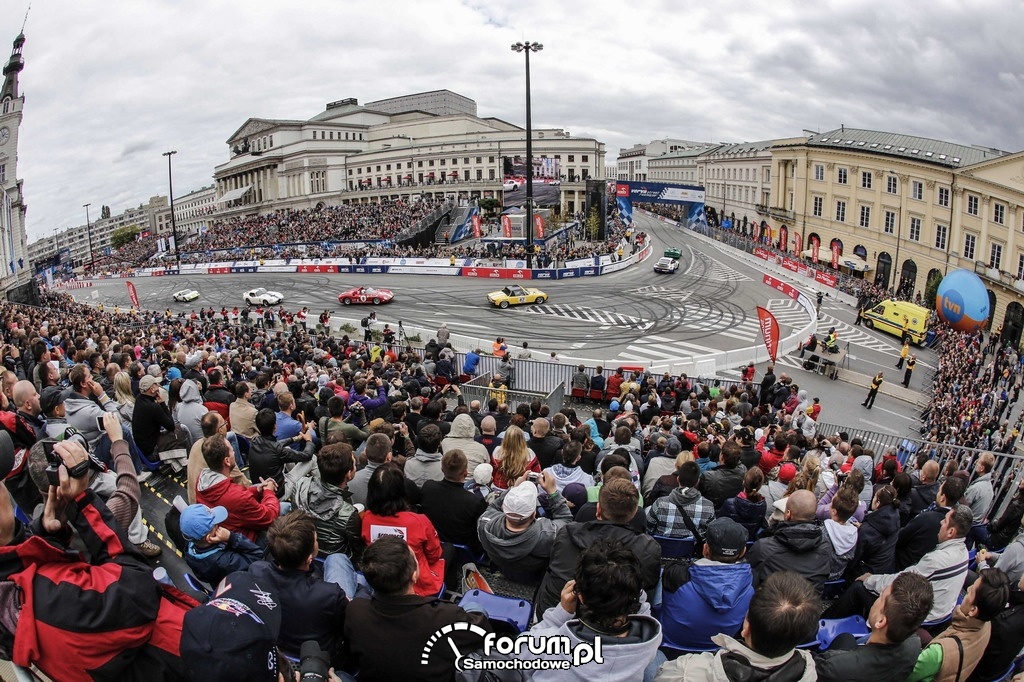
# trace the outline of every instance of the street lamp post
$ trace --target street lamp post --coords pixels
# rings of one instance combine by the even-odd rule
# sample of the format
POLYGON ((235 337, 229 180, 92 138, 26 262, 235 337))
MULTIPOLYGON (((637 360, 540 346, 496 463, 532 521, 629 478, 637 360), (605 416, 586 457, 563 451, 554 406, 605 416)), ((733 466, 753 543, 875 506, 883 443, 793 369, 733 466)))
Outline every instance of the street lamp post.
POLYGON ((527 209, 525 230, 526 234, 526 253, 527 269, 532 268, 533 258, 533 181, 532 148, 531 88, 530 79, 530 52, 540 52, 543 48, 541 43, 525 41, 516 43, 511 46, 512 52, 525 52, 526 118, 526 195, 526 205, 527 209))
POLYGON ((89 208, 92 203, 87 203, 82 206, 86 209, 87 217, 87 233, 89 254, 90 270, 93 268, 94 263, 92 242, 91 235, 91 224, 89 214, 89 208))
POLYGON ((174 209, 173 187, 171 165, 171 159, 172 155, 177 154, 176 150, 172 150, 163 153, 162 155, 168 158, 168 174, 170 205, 170 213, 172 228, 172 236, 174 243, 176 266, 180 273, 180 256, 178 242, 178 236, 176 230, 176 223, 174 209))

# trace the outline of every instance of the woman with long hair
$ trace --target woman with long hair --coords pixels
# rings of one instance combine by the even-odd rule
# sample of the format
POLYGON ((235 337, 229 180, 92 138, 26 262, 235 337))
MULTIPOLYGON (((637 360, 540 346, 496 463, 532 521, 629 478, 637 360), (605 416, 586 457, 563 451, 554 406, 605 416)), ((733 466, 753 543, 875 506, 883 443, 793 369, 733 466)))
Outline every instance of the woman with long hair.
POLYGON ((528 448, 524 433, 519 427, 511 425, 506 430, 500 445, 496 447, 491 457, 491 463, 494 468, 493 473, 493 485, 499 489, 506 490, 528 470, 539 474, 541 470, 540 464, 532 450, 528 448))
POLYGON ((846 575, 852 580, 864 573, 883 574, 896 572, 896 544, 901 526, 899 511, 900 500, 894 486, 887 484, 883 484, 875 488, 870 512, 866 515, 858 530, 858 540, 853 559, 849 563, 846 575))
POLYGON ((114 382, 114 397, 115 401, 118 405, 118 410, 124 420, 130 423, 132 419, 135 403, 135 398, 132 392, 131 378, 128 372, 120 371, 115 375, 114 382))
POLYGON ((427 597, 438 595, 444 583, 445 561, 442 557, 442 547, 435 527, 425 515, 413 512, 406 494, 406 479, 401 469, 395 463, 387 463, 375 470, 368 482, 365 513, 362 520, 362 538, 367 547, 381 537, 400 534, 415 554, 419 568, 419 578, 414 587, 416 595, 427 597))
POLYGON ((760 491, 765 482, 765 477, 760 468, 754 467, 747 470, 743 480, 743 490, 736 496, 725 500, 717 516, 731 518, 742 525, 747 529, 750 540, 755 540, 758 531, 766 524, 767 502, 760 491))

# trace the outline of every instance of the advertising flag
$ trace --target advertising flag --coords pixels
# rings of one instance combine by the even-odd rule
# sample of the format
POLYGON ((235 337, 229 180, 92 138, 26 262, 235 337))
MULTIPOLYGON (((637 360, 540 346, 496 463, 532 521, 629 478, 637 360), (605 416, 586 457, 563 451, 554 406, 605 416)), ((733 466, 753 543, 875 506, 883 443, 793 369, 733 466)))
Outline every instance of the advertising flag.
POLYGON ((512 227, 511 218, 507 215, 503 215, 501 218, 501 223, 504 237, 508 238, 512 238, 512 227))
POLYGON ((133 282, 127 280, 126 284, 128 291, 129 296, 131 301, 134 308, 140 309, 139 301, 137 291, 135 286, 133 282))
POLYGON ((474 214, 472 218, 472 227, 474 238, 481 238, 481 220, 479 214, 474 214))
POLYGON ((819 256, 820 242, 817 237, 812 237, 811 241, 812 249, 812 260, 815 265, 817 265, 819 261, 819 256))
POLYGON ((832 268, 837 269, 839 262, 839 245, 834 242, 831 245, 831 264, 832 268))
POLYGON ((759 223, 755 223, 754 228, 754 241, 759 242, 761 238, 761 226, 759 223))
POLYGON ((780 334, 779 324, 773 314, 763 307, 758 306, 757 311, 760 327, 764 342, 770 358, 774 362, 776 361, 780 334))
POLYGON ((533 217, 535 229, 535 237, 540 239, 544 239, 544 228, 543 219, 541 215, 536 215, 536 213, 533 217))
POLYGON ((800 233, 796 233, 793 238, 795 243, 794 252, 799 256, 802 252, 802 236, 800 233))

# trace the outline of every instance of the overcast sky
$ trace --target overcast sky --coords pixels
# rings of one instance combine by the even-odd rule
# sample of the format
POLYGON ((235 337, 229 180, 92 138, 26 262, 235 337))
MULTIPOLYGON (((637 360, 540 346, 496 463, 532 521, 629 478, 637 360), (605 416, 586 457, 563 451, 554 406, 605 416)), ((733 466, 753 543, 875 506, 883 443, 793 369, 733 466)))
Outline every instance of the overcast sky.
MULTIPOLYGON (((220 0, 77 1, 35 0, 27 23, 21 89, 27 98, 19 148, 18 177, 24 180, 30 241, 85 221, 83 204, 110 205, 115 213, 167 191, 166 150, 178 150, 173 160, 176 196, 212 183, 213 167, 229 158, 225 141, 249 116, 306 119, 322 111, 327 102, 354 96, 360 103, 444 87, 476 100, 479 114, 525 125, 523 55, 511 53, 509 44, 524 39, 542 42, 545 50, 531 57, 534 126, 561 128, 604 141, 610 164, 621 147, 660 138, 739 142, 800 135, 803 128, 826 131, 842 124, 1017 151, 1024 150, 1024 45, 1018 35, 1024 15, 1019 0, 909 2, 861 1, 689 3, 680 1, 452 0, 369 2, 322 0, 228 2, 220 0)), ((0 52, 5 63, 23 19, 28 0, 0 1, 0 52)))

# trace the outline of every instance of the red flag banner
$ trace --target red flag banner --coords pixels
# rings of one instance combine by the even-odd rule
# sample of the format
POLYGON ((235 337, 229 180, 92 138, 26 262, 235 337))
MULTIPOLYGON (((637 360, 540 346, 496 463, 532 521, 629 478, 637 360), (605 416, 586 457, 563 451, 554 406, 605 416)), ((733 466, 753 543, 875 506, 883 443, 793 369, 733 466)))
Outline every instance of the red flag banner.
POLYGON ((765 345, 768 352, 769 356, 774 363, 777 359, 777 354, 780 335, 780 330, 779 325, 775 317, 765 308, 758 306, 757 311, 760 327, 765 345))
POLYGON ((481 220, 479 214, 474 214, 472 218, 472 227, 474 238, 481 238, 481 220))
POLYGON ((510 217, 507 215, 502 215, 501 218, 501 223, 503 231, 504 237, 508 238, 512 238, 512 225, 510 217))
POLYGON ((544 239, 544 225, 542 216, 538 215, 534 215, 535 237, 540 239, 544 239))
POLYGON ((802 236, 800 233, 796 233, 793 238, 795 243, 794 252, 800 257, 802 250, 802 236))
POLYGON ((133 306, 137 309, 140 309, 140 305, 136 288, 133 282, 129 281, 126 284, 129 296, 133 306))
POLYGON ((812 258, 812 262, 817 265, 819 261, 819 255, 820 243, 818 239, 815 237, 811 239, 812 258))
POLYGON ((839 245, 833 242, 831 246, 831 264, 832 268, 837 269, 839 264, 839 245))
POLYGON ((761 236, 761 224, 754 224, 754 241, 759 243, 761 236))

